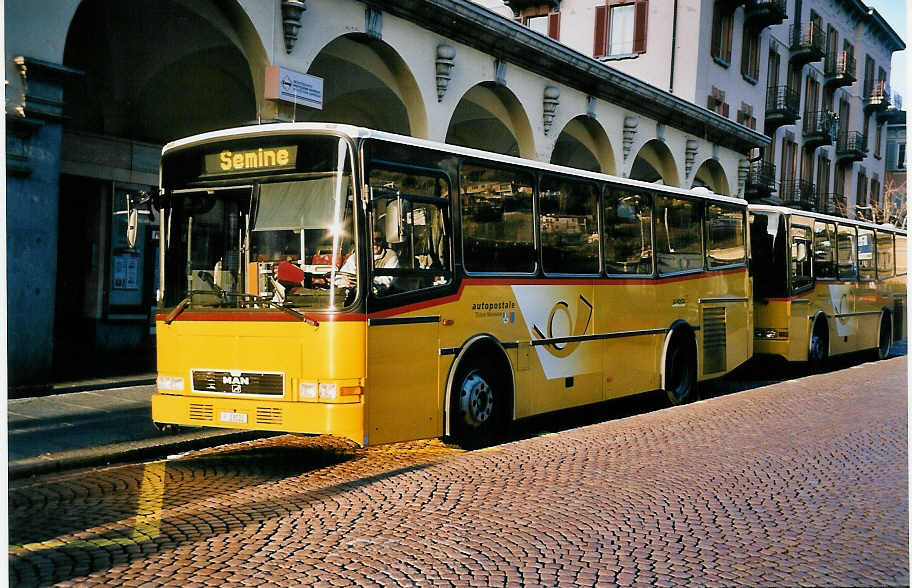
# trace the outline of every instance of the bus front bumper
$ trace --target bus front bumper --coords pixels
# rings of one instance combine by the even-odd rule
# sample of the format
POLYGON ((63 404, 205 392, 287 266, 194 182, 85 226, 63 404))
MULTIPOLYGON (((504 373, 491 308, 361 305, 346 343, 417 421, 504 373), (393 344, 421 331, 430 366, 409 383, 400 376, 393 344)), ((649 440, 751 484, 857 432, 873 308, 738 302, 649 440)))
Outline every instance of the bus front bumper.
POLYGON ((335 403, 279 401, 247 398, 179 395, 156 393, 151 397, 152 419, 155 423, 176 424, 185 426, 264 430, 316 434, 329 434, 348 438, 360 445, 364 445, 364 402, 335 403))

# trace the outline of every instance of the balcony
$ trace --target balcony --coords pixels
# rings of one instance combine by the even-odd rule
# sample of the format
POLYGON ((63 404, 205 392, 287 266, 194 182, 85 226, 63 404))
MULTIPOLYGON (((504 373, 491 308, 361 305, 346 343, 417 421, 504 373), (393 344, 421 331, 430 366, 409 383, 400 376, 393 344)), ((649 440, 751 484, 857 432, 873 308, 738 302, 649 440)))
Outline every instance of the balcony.
POLYGON ((835 114, 829 111, 817 111, 813 112, 805 112, 803 125, 804 145, 805 148, 812 149, 825 145, 829 145, 833 143, 835 139, 837 130, 837 118, 835 114))
POLYGON ((776 188, 775 176, 776 174, 776 166, 768 161, 757 161, 751 162, 745 188, 745 195, 750 200, 760 199, 768 197, 776 188))
POLYGON ((835 52, 835 51, 826 56, 824 74, 824 85, 827 87, 837 87, 850 85, 856 81, 856 63, 853 54, 847 51, 835 52))
POLYGON ((867 153, 868 149, 867 144, 867 137, 860 132, 856 131, 842 133, 837 137, 836 146, 836 160, 837 164, 850 164, 851 162, 863 160, 867 153))
POLYGON ((547 6, 551 11, 555 12, 560 9, 560 0, 504 0, 504 4, 511 8, 516 16, 519 16, 522 11, 528 8, 538 8, 542 6, 547 6))
POLYGON ((790 59, 794 65, 798 66, 813 62, 819 61, 824 57, 825 49, 825 36, 823 30, 815 22, 811 22, 800 25, 794 25, 790 28, 791 50, 791 54, 790 59))
POLYGON ((792 124, 800 118, 799 113, 800 97, 799 92, 787 86, 775 86, 767 88, 766 112, 765 121, 765 133, 768 135, 777 128, 784 125, 792 124))
POLYGON ((890 88, 882 79, 865 88, 864 95, 864 110, 866 114, 873 111, 882 111, 888 108, 890 104, 890 88))
POLYGON ((818 212, 834 216, 847 218, 847 206, 845 196, 839 193, 827 193, 820 195, 818 206, 818 212))
POLYGON ((780 184, 779 196, 780 200, 784 205, 799 209, 812 211, 816 209, 816 199, 814 185, 810 182, 806 180, 783 180, 780 184))
POLYGON ((756 30, 782 23, 787 18, 787 4, 786 0, 748 0, 744 8, 744 19, 745 25, 756 30))

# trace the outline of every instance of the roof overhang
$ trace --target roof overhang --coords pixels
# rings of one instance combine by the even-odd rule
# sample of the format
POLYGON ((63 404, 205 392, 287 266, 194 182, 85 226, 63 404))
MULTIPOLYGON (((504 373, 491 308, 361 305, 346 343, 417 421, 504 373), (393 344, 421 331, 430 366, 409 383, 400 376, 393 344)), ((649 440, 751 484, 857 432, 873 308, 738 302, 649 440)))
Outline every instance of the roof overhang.
POLYGON ((769 137, 626 74, 476 4, 468 0, 363 0, 368 4, 442 35, 562 84, 698 137, 745 154, 753 147, 765 147, 771 142, 769 137))

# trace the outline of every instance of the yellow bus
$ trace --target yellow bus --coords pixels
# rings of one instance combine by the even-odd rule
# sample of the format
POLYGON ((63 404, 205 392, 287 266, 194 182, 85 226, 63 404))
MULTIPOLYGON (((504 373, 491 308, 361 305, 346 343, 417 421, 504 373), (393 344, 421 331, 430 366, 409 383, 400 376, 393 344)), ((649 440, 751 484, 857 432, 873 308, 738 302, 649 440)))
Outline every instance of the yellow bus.
POLYGON ((751 357, 753 312, 747 264, 747 202, 698 189, 684 190, 344 125, 285 122, 213 132, 169 143, 163 150, 159 202, 163 240, 157 329, 158 389, 152 400, 152 419, 159 424, 225 427, 340 435, 363 445, 446 436, 471 444, 508 427, 513 420, 653 390, 665 390, 672 404, 693 399, 698 382, 723 375, 751 357))
POLYGON ((888 356, 891 345, 906 338, 906 232, 893 227, 774 206, 751 205, 750 210, 751 262, 754 281, 755 353, 776 355, 794 362, 808 362, 817 368, 831 356, 871 349, 880 360, 888 356))

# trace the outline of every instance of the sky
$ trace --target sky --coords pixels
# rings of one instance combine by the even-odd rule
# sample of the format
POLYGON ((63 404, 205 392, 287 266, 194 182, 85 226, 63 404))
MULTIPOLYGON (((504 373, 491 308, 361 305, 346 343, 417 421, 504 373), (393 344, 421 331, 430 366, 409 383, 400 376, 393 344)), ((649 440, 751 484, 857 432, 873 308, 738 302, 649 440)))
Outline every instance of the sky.
MULTIPOLYGON (((911 28, 907 20, 906 0, 861 0, 868 6, 875 9, 887 22, 907 45, 911 45, 906 32, 911 28)), ((907 105, 912 105, 912 96, 906 92, 906 80, 912 76, 906 59, 909 49, 894 53, 891 67, 890 84, 893 92, 901 94, 903 98, 903 108, 907 110, 907 105)))

